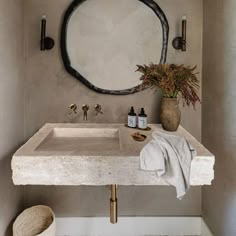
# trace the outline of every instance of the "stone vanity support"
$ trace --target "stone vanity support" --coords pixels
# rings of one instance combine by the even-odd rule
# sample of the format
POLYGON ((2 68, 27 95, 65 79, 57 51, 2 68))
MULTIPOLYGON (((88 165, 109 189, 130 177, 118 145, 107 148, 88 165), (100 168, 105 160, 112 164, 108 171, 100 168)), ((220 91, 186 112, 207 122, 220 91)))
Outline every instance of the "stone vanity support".
MULTIPOLYGON (((157 177, 155 171, 143 171, 140 169, 139 158, 140 151, 152 138, 152 131, 167 132, 162 129, 161 125, 155 124, 150 125, 151 131, 140 131, 148 137, 144 142, 135 142, 131 136, 136 130, 125 127, 123 124, 46 124, 24 145, 15 153, 12 160, 13 179, 14 185, 59 185, 76 186, 83 185, 102 186, 107 185, 111 186, 111 223, 117 223, 117 206, 116 189, 117 185, 169 185, 162 179, 157 177)), ((210 185, 214 177, 214 169, 215 158, 210 152, 181 126, 177 131, 172 133, 186 138, 189 142, 196 150, 197 154, 191 162, 190 184, 193 186, 200 185, 210 185)))

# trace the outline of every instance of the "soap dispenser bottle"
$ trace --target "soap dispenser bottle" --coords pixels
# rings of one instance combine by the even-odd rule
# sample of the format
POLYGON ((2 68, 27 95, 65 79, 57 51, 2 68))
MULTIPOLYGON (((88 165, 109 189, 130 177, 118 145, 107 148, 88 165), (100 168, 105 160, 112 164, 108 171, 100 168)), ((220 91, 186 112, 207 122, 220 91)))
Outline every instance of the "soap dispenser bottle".
POLYGON ((138 117, 138 128, 141 129, 147 129, 147 114, 146 116, 144 108, 141 108, 141 111, 138 117))
POLYGON ((128 127, 135 128, 136 128, 137 124, 137 117, 135 111, 134 113, 134 109, 135 108, 131 107, 130 112, 128 114, 128 127))

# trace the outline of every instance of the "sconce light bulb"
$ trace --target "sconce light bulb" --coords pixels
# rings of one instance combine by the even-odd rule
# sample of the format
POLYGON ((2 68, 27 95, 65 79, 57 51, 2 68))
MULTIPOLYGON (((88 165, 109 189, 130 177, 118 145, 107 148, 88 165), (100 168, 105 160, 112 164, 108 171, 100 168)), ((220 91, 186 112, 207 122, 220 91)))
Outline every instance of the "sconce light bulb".
POLYGON ((183 20, 187 21, 185 20, 187 20, 187 16, 183 16, 182 19, 183 20))
POLYGON ((42 20, 46 20, 47 18, 47 16, 46 15, 42 15, 42 20))

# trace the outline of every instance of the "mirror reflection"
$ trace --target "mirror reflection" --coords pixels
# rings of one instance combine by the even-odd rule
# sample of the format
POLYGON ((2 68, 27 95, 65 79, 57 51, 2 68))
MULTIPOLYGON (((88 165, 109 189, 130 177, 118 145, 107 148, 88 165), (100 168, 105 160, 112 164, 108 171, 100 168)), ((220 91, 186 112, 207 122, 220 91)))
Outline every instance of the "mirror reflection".
POLYGON ((68 20, 65 40, 67 53, 71 67, 81 75, 93 87, 109 91, 123 91, 140 85, 140 76, 136 71, 136 64, 149 64, 150 62, 159 63, 163 55, 163 28, 161 20, 153 11, 150 7, 146 6, 143 2, 136 0, 90 0, 84 2, 74 9, 68 20))

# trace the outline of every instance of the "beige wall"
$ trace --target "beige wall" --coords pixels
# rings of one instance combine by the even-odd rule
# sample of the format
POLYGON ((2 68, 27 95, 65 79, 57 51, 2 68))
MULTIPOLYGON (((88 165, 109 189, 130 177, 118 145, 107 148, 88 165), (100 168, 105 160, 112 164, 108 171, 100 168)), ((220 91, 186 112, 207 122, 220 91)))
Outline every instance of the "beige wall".
POLYGON ((203 138, 203 142, 216 156, 215 179, 212 187, 204 188, 203 195, 203 213, 204 217, 216 236, 236 236, 236 226, 235 222, 236 212, 236 157, 235 153, 236 137, 236 127, 235 123, 236 117, 236 79, 236 23, 236 0, 204 0, 204 34, 203 89, 203 124, 202 128, 203 138))
MULTIPOLYGON (((47 122, 82 122, 82 112, 79 112, 78 116, 72 119, 66 115, 68 105, 75 102, 81 110, 82 104, 87 103, 92 107, 97 103, 102 104, 104 115, 95 117, 95 111, 89 110, 89 122, 126 122, 128 110, 132 105, 138 108, 145 106, 150 122, 159 122, 160 94, 149 90, 134 95, 124 96, 114 96, 98 94, 88 89, 78 81, 66 73, 61 60, 59 43, 60 26, 63 12, 72 0, 25 0, 25 35, 26 57, 26 81, 25 106, 26 140, 47 122), (52 51, 44 52, 39 52, 40 20, 42 14, 48 14, 48 34, 56 40, 56 46, 52 51)), ((168 63, 183 63, 193 65, 197 64, 200 72, 202 65, 202 0, 159 0, 158 2, 166 14, 170 25, 170 42, 168 56, 168 63), (180 30, 180 21, 183 15, 188 15, 188 49, 185 53, 174 50, 171 45, 172 40, 180 30)), ((121 197, 121 214, 126 215, 201 215, 201 188, 194 188, 182 202, 176 201, 174 191, 168 187, 139 188, 123 187, 119 190, 121 197)), ((104 187, 99 188, 93 187, 62 188, 52 187, 46 188, 45 187, 26 187, 26 206, 41 203, 46 203, 54 206, 54 210, 60 215, 104 215, 108 213, 108 190, 104 187)), ((200 140, 201 136, 201 111, 200 106, 195 110, 182 107, 182 125, 200 140)))
POLYGON ((24 128, 24 117, 23 68, 23 34, 22 30, 23 22, 23 1, 19 0, 5 0, 0 2, 0 77, 1 75, 0 84, 0 130, 1 128, 0 137, 0 235, 11 235, 11 228, 10 224, 11 222, 23 205, 23 193, 22 188, 14 187, 11 178, 11 167, 10 165, 12 153, 22 144, 24 128))

